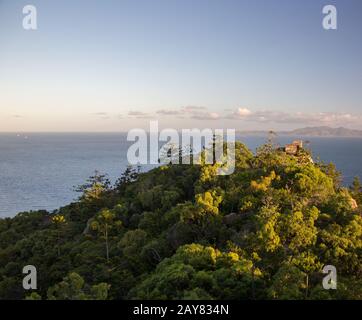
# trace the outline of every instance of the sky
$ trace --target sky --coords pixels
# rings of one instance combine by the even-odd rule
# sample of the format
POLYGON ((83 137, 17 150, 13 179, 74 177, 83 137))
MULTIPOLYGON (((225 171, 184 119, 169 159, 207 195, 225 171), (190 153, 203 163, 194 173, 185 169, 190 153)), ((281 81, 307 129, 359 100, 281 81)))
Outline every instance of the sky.
POLYGON ((38 0, 0 0, 0 132, 58 131, 125 131, 135 128, 148 128, 150 120, 158 120, 161 128, 234 128, 238 130, 286 130, 308 126, 326 125, 362 129, 362 0, 356 0, 97 0, 64 0, 60 1, 38 0), (29 3, 37 8, 37 30, 24 30, 22 8, 29 3), (337 8, 337 30, 324 30, 322 8, 330 3, 337 8))

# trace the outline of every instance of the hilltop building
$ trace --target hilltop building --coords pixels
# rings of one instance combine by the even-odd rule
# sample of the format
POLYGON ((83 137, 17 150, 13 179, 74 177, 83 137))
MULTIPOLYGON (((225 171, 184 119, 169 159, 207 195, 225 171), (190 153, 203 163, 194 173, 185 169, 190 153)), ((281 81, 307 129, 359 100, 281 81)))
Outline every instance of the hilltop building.
POLYGON ((290 144, 286 144, 284 148, 284 151, 288 154, 292 155, 296 155, 300 149, 303 149, 303 141, 301 140, 295 140, 290 144))

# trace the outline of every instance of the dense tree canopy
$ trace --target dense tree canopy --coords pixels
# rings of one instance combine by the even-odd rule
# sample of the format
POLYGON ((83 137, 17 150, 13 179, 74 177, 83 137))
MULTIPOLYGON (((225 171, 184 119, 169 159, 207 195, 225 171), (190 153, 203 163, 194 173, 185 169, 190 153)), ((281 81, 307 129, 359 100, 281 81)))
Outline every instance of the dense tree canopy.
POLYGON ((338 173, 332 165, 313 163, 306 150, 293 157, 270 145, 262 146, 254 156, 242 143, 236 143, 236 171, 230 176, 217 176, 217 164, 183 165, 170 163, 144 173, 129 167, 113 187, 99 172, 77 189, 81 194, 79 200, 52 213, 41 211, 20 213, 16 217, 0 219, 0 299, 7 299, 362 299, 362 186, 357 178, 349 189, 341 186, 338 173), (22 287, 22 268, 26 265, 35 265, 38 273, 38 290, 26 292, 22 287), (322 286, 324 265, 334 265, 338 273, 338 290, 325 290, 322 286))

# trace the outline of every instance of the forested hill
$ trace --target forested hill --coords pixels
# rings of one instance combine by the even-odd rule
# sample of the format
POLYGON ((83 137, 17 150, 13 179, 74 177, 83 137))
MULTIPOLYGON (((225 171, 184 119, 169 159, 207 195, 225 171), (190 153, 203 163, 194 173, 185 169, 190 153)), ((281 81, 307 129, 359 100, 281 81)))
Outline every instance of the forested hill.
POLYGON ((362 220, 361 216, 362 192, 358 179, 349 190, 339 185, 340 177, 334 166, 311 162, 308 153, 302 149, 294 157, 265 144, 254 156, 244 145, 237 143, 236 170, 231 176, 216 176, 217 165, 165 165, 144 174, 128 168, 114 186, 98 173, 79 189, 80 200, 51 213, 43 211, 20 213, 15 217, 0 220, 0 299, 7 299, 362 299, 362 220), (35 265, 38 276, 38 290, 25 291, 22 286, 24 265, 35 265), (324 265, 335 265, 338 275, 337 290, 324 290, 322 284, 324 265))

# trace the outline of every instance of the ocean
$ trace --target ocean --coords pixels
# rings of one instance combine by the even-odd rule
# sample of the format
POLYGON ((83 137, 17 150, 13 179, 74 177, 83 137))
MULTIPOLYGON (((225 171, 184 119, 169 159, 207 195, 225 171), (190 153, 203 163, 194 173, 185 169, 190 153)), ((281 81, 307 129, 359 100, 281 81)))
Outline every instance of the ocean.
MULTIPOLYGON (((126 154, 131 142, 126 141, 126 133, 34 133, 17 135, 12 133, 0 133, 0 217, 11 217, 20 212, 40 209, 53 210, 74 201, 78 196, 73 187, 80 185, 97 170, 103 173, 107 173, 112 183, 118 178, 127 166, 126 154)), ((342 172, 344 185, 349 185, 352 181, 354 176, 362 177, 362 139, 356 138, 322 138, 310 137, 309 139, 314 159, 319 158, 324 161, 335 163, 338 170, 342 172)), ((242 141, 253 151, 266 141, 266 137, 240 136, 236 138, 242 141)), ((295 137, 278 137, 277 141, 282 145, 291 141, 295 137)), ((142 171, 148 171, 152 166, 143 166, 142 171)))

